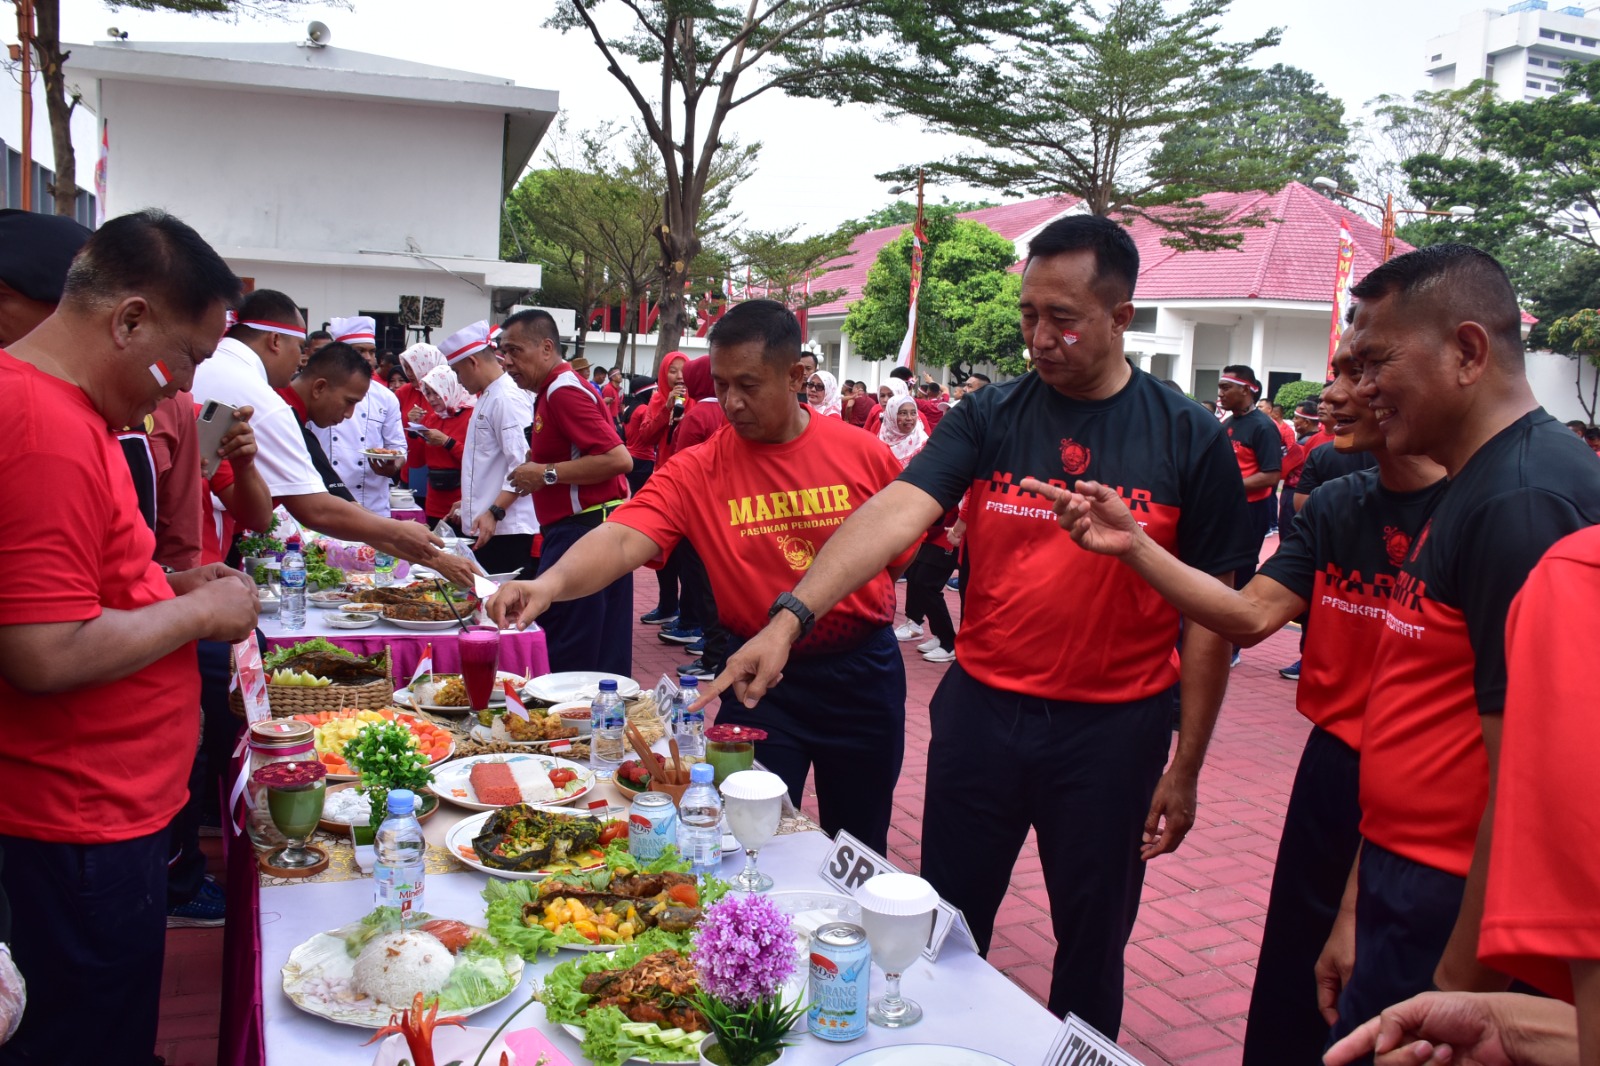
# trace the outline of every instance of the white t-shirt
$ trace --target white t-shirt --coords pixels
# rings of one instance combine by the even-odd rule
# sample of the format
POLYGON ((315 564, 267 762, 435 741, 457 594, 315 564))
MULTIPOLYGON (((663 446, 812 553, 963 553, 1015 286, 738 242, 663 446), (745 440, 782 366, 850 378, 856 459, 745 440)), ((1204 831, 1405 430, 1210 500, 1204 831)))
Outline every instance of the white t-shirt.
POLYGON ((200 404, 213 400, 235 407, 248 406, 254 408, 250 423, 258 448, 254 464, 274 498, 325 493, 327 488, 311 461, 295 411, 269 385, 264 365, 253 350, 233 338, 223 338, 212 356, 196 367, 192 392, 200 404))
MULTIPOLYGON (((511 489, 508 479, 510 472, 525 461, 528 453, 527 432, 533 421, 532 398, 507 375, 502 374, 479 394, 471 417, 462 453, 460 521, 463 529, 470 529, 475 518, 487 510, 501 491, 511 489)), ((537 533, 539 529, 531 496, 517 497, 506 510, 506 518, 497 524, 496 535, 537 533)))
POLYGON ((392 479, 373 472, 368 457, 363 454, 366 448, 383 447, 398 451, 403 461, 407 448, 398 401, 392 391, 374 377, 366 395, 356 406, 350 418, 332 427, 309 427, 322 445, 340 479, 360 506, 381 517, 391 517, 390 492, 393 485, 392 479))

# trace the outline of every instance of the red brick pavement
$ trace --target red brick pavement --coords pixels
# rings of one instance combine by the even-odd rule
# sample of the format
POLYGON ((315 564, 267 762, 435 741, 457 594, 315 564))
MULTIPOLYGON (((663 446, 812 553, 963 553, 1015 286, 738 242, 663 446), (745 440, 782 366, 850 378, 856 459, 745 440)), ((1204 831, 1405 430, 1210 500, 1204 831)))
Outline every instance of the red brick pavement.
MULTIPOLYGON (((1309 727, 1293 708, 1294 685, 1277 677, 1277 668, 1297 658, 1297 633, 1285 630, 1248 653, 1234 672, 1201 780, 1197 823, 1177 853, 1154 860, 1147 873, 1139 919, 1126 955, 1126 1004, 1121 1042, 1148 1066, 1226 1066, 1237 1063, 1272 869, 1290 781, 1309 727)), ((158 1050, 172 1066, 198 1066, 214 1062, 221 967, 221 930, 169 931, 158 1050)), ((1011 877, 1011 888, 999 915, 990 961, 1041 1003, 1047 995, 1055 946, 1036 844, 1031 833, 1011 877)), ((907 643, 904 648, 908 682, 907 749, 896 798, 897 817, 890 833, 892 856, 912 870, 919 865, 921 815, 929 731, 927 705, 946 667, 928 663, 907 643)), ((633 675, 645 685, 688 660, 678 647, 659 642, 655 627, 635 626, 633 675)), ((656 583, 651 572, 640 570, 635 579, 635 607, 640 615, 655 607, 656 583)), ((952 614, 959 620, 958 598, 948 593, 952 614)), ((808 790, 807 807, 815 815, 814 794, 808 790)))

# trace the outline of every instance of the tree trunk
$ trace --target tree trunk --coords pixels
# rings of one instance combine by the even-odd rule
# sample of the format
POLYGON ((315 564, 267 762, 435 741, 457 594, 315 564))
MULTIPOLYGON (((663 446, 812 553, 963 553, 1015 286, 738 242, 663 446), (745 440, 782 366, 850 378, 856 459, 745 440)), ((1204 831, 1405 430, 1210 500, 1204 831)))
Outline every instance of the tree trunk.
POLYGON ((658 340, 656 350, 656 367, 667 353, 678 349, 686 329, 688 320, 685 284, 689 277, 694 251, 682 246, 686 243, 671 233, 660 236, 663 253, 661 271, 663 291, 659 304, 660 311, 657 321, 658 340))
POLYGON ((77 101, 67 100, 63 65, 69 54, 61 52, 59 0, 36 0, 35 11, 37 22, 34 45, 45 90, 47 109, 54 151, 55 182, 52 190, 56 214, 75 217, 77 192, 75 154, 71 137, 70 120, 77 101))

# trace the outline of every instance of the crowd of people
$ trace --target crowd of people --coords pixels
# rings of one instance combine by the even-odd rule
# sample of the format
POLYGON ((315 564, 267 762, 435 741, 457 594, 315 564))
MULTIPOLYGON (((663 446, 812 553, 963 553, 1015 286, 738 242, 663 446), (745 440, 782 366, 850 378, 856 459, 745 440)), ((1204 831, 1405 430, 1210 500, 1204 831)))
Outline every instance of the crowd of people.
POLYGON ((1303 656, 1282 670, 1311 729, 1289 796, 1245 1037, 1245 1064, 1449 1060, 1493 1043, 1510 1062, 1600 1063, 1600 866, 1586 857, 1585 753, 1594 741, 1573 618, 1600 593, 1600 435, 1546 415, 1527 387, 1516 300, 1500 264, 1476 249, 1445 244, 1395 258, 1364 278, 1323 394, 1284 413, 1248 365, 1223 367, 1213 410, 1125 359, 1140 257, 1125 229, 1080 215, 1049 224, 1029 245, 1019 308, 1030 371, 1000 385, 975 372, 950 389, 897 366, 876 389, 820 369, 791 310, 769 299, 736 304, 711 327, 709 356, 667 355, 652 382, 571 359, 549 313, 528 309, 380 359, 374 320, 355 313, 312 332, 291 294, 243 286, 199 233, 159 211, 121 216, 92 233, 58 217, 0 211, 0 371, 19 416, 0 453, 12 474, 0 598, 0 700, 27 725, 0 754, 0 944, 0 1062, 150 1061, 166 924, 218 924, 226 911, 197 844, 239 736, 228 702, 231 645, 256 627, 255 584, 229 564, 237 534, 269 528, 275 506, 304 528, 369 545, 470 583, 473 562, 444 549, 447 530, 501 586, 487 608, 500 625, 541 621, 554 668, 629 674, 635 622, 686 648, 719 721, 764 729, 757 755, 799 801, 810 778, 821 824, 885 852, 906 737, 904 642, 947 670, 931 704, 920 868, 986 949, 1024 836, 1036 832, 1057 948, 1048 1007, 1115 1035, 1123 1012, 1123 960, 1148 862, 1179 847, 1195 819, 1198 781, 1230 672, 1242 651, 1299 619, 1303 656), (91 1001, 107 1038, 80 1059, 67 1038, 91 1001), (195 413, 233 416, 214 456, 200 454, 195 413), (636 621, 631 582, 640 566, 656 570, 658 604, 636 621), (392 497, 419 503, 427 524, 391 518, 392 497), (960 630, 944 593, 958 574, 960 630), (905 621, 896 626, 896 582, 905 577, 905 621))

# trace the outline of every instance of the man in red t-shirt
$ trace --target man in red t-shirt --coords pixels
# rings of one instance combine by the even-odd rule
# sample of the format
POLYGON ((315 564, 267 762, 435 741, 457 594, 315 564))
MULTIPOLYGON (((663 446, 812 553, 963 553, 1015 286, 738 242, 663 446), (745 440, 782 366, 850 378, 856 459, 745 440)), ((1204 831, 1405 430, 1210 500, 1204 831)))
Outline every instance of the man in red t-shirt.
MULTIPOLYGON (((755 300, 733 307, 710 332, 712 375, 730 426, 660 466, 635 498, 571 549, 560 565, 541 569, 538 580, 505 585, 488 605, 495 620, 529 622, 555 604, 589 594, 688 539, 707 560, 720 620, 739 639, 749 639, 786 605, 787 590, 846 518, 899 473, 899 464, 883 444, 836 419, 823 418, 794 401, 807 378, 800 361, 800 330, 794 314, 775 301, 755 300)), ((781 687, 753 706, 725 699, 717 721, 762 728, 769 737, 757 743, 756 757, 784 779, 797 806, 808 771, 814 768, 820 818, 825 830, 844 829, 884 852, 904 743, 905 670, 890 628, 896 601, 890 569, 882 569, 812 629, 809 619, 781 687)), ((901 550, 890 566, 902 569, 911 553, 901 550)))
MULTIPOLYGON (((548 312, 529 309, 507 318, 497 343, 507 372, 519 387, 535 394, 528 461, 512 469, 509 480, 518 495, 531 495, 542 537, 538 573, 548 570, 589 531, 599 527, 628 494, 627 476, 633 462, 597 392, 562 357, 558 328, 548 312)), ((632 671, 632 567, 582 598, 550 610, 543 621, 552 669, 559 671, 600 671, 628 676, 632 671)))
POLYGON ((161 399, 191 386, 195 365, 209 356, 223 330, 225 309, 239 296, 239 280, 191 228, 157 211, 110 220, 84 245, 67 276, 58 311, 0 355, 0 388, 13 403, 13 419, 0 444, 0 461, 8 475, 0 515, 0 707, 12 738, 0 753, 0 848, 5 856, 0 881, 15 913, 11 948, 29 983, 28 1012, 5 1054, 21 1061, 71 1064, 148 1061, 153 1054, 166 923, 167 826, 184 804, 199 731, 199 682, 194 643, 199 638, 236 641, 252 631, 258 610, 252 582, 234 570, 212 565, 168 575, 152 561, 155 539, 138 511, 129 470, 112 428, 142 422, 161 399), (80 1040, 86 1002, 99 1026, 93 1040, 80 1040))

